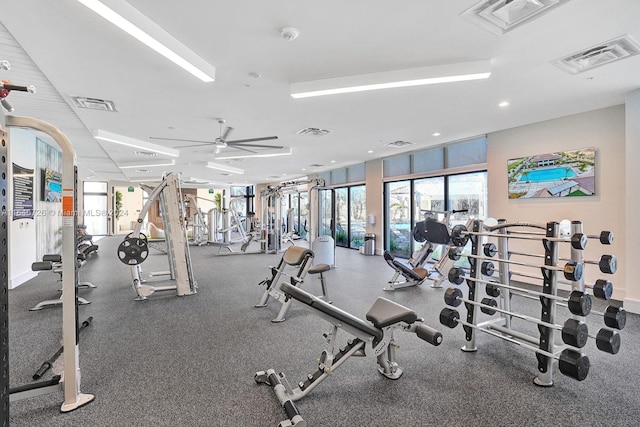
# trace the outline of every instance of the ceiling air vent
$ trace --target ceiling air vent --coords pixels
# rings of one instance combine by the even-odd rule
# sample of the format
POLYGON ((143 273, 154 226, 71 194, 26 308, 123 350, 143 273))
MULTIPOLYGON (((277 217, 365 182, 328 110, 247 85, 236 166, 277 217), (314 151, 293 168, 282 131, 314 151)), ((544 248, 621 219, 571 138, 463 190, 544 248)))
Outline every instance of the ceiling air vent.
POLYGON ((316 168, 322 167, 325 165, 319 164, 312 164, 308 166, 311 166, 309 167, 316 168))
POLYGON ((570 73, 575 74, 589 70, 599 66, 636 55, 640 52, 640 44, 628 34, 591 47, 582 51, 574 53, 566 57, 553 61, 554 65, 570 73))
POLYGON ((105 100, 96 98, 92 98, 79 96, 72 96, 71 98, 76 106, 76 107, 94 110, 114 112, 117 112, 113 101, 105 100))
POLYGON ((296 134, 303 135, 322 136, 327 134, 331 131, 327 130, 318 128, 308 127, 310 128, 305 128, 300 130, 296 132, 296 134))
POLYGON ((403 147, 406 146, 414 144, 411 142, 399 140, 396 141, 392 142, 386 144, 386 146, 397 148, 403 147))
POLYGON ((565 3, 570 0, 483 0, 461 13, 462 17, 478 25, 483 28, 496 34, 501 35, 526 22, 538 17, 552 8, 565 3))

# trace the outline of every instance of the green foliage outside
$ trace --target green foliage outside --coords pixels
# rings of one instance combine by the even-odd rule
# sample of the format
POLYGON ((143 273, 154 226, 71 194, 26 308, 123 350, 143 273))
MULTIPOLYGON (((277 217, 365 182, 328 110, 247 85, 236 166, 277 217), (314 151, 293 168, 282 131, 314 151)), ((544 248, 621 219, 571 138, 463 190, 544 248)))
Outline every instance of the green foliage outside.
POLYGON ((122 211, 123 205, 122 198, 123 196, 121 191, 117 190, 115 194, 115 214, 116 220, 120 218, 122 211))

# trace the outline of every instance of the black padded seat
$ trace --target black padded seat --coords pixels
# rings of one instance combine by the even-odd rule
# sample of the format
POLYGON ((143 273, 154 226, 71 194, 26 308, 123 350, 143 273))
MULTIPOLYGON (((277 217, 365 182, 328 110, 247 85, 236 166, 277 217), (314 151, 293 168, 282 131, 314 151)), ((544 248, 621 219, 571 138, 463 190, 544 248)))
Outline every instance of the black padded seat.
POLYGON ((451 239, 447 225, 441 222, 436 221, 432 219, 426 219, 425 222, 425 232, 427 241, 436 244, 449 244, 451 239))
POLYGON ((286 264, 293 266, 299 266, 303 262, 305 258, 309 256, 313 256, 313 252, 311 250, 298 246, 291 246, 284 252, 283 259, 286 264))
POLYGON ((385 298, 379 297, 366 315, 366 319, 372 322, 376 328, 382 328, 400 322, 404 322, 410 324, 416 321, 418 318, 417 314, 412 310, 385 298))
POLYGON ((374 327, 370 324, 335 306, 326 302, 307 292, 299 288, 286 283, 282 283, 281 289, 284 293, 297 300, 304 303, 317 310, 328 315, 333 318, 358 330, 374 337, 376 342, 383 338, 383 331, 374 327))
POLYGON ((308 270, 308 274, 316 274, 328 271, 331 269, 330 265, 326 264, 319 264, 314 266, 313 266, 308 270))
POLYGON ((403 263, 397 260, 387 251, 382 254, 386 262, 393 268, 401 271, 402 275, 411 279, 418 281, 423 281, 424 277, 419 275, 413 270, 403 263))

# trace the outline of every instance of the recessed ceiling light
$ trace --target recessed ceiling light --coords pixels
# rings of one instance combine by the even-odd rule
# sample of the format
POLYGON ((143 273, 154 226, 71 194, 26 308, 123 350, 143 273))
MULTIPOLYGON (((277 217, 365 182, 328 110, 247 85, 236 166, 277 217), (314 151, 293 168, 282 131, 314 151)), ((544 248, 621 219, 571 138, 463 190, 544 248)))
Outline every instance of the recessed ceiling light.
POLYGON ((369 150, 367 151, 369 154, 373 153, 373 150, 369 150))
POLYGON ((503 101, 499 103, 498 106, 502 108, 508 107, 510 105, 508 101, 503 101))
POLYGON ((442 133, 437 132, 436 132, 431 135, 435 137, 442 135, 440 134, 442 133))
POLYGON ((329 161, 332 163, 333 163, 337 162, 334 160, 329 161))
POLYGON ((306 168, 303 168, 300 170, 305 171, 306 171, 306 168))

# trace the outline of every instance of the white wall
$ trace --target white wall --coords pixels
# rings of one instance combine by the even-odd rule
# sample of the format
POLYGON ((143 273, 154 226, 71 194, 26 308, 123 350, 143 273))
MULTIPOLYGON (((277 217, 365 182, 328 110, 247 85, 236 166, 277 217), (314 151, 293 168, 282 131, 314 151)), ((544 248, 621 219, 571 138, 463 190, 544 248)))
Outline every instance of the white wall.
POLYGON ((366 233, 374 233, 376 237, 375 254, 382 255, 384 251, 383 247, 384 241, 383 231, 384 221, 384 199, 383 176, 383 163, 382 159, 377 159, 366 162, 366 173, 365 177, 366 181, 366 211, 367 215, 371 214, 375 216, 376 223, 373 225, 367 222, 366 227, 366 233))
POLYGON ((624 187, 626 196, 624 202, 626 216, 624 226, 626 241, 625 249, 629 261, 621 266, 628 280, 627 292, 624 303, 626 309, 635 313, 640 313, 640 284, 633 279, 638 273, 635 269, 635 265, 632 261, 632 254, 638 251, 640 239, 640 224, 638 220, 640 216, 640 195, 638 178, 640 153, 640 89, 627 95, 625 106, 626 119, 625 124, 626 148, 624 152, 626 164, 625 168, 626 174, 624 183, 620 187, 624 187))
MULTIPOLYGON (((625 192, 625 169, 623 157, 625 153, 625 106, 617 106, 498 132, 488 135, 488 153, 489 215, 498 218, 504 218, 510 221, 527 221, 541 223, 566 219, 582 221, 587 234, 598 234, 602 230, 612 230, 615 236, 614 244, 610 246, 601 245, 597 240, 590 239, 585 254, 586 259, 598 260, 601 255, 610 253, 617 256, 620 267, 614 276, 599 273, 597 266, 587 266, 585 275, 586 283, 592 283, 598 278, 608 278, 614 283, 614 299, 623 300, 627 294, 638 295, 639 284, 635 285, 626 280, 625 266, 633 260, 626 256, 627 230, 625 219, 625 205, 631 194, 625 192), (525 156, 578 149, 588 147, 596 147, 596 196, 544 199, 508 199, 507 160, 525 156)), ((631 166, 637 168, 634 161, 631 166)), ((537 253, 542 253, 541 246, 537 253)), ((560 256, 568 256, 568 252, 560 256)), ((638 156, 633 159, 637 162, 638 156)))
MULTIPOLYGON (((31 219, 18 219, 14 221, 12 217, 13 205, 13 178, 12 163, 27 168, 36 170, 36 139, 34 134, 22 129, 10 128, 9 160, 7 163, 9 188, 8 195, 8 207, 9 217, 7 218, 8 226, 9 250, 9 276, 8 285, 10 290, 36 276, 36 273, 31 270, 31 264, 36 260, 36 229, 35 222, 37 218, 31 219)), ((34 178, 34 198, 38 196, 35 188, 35 176, 34 178)))

